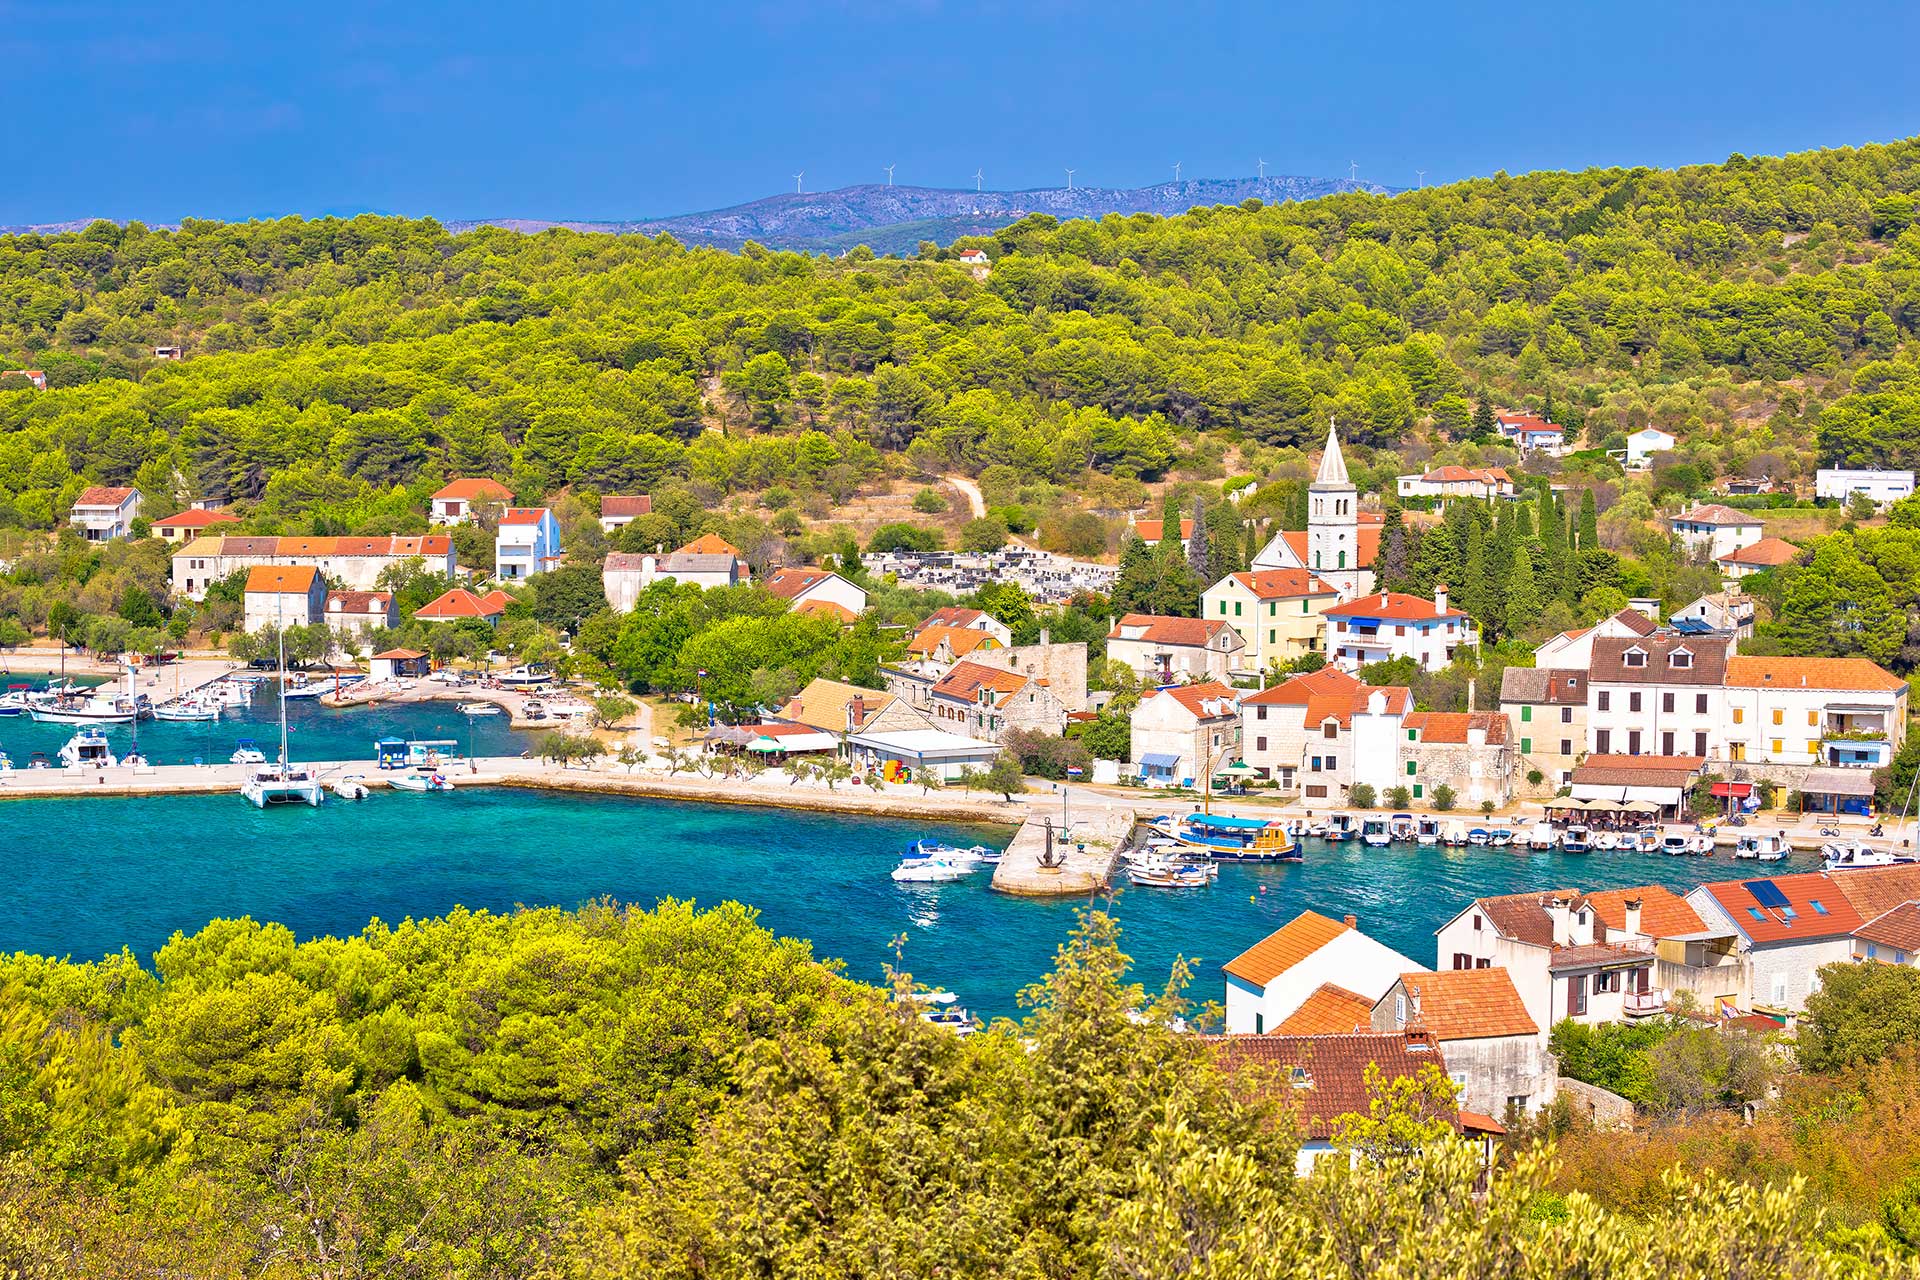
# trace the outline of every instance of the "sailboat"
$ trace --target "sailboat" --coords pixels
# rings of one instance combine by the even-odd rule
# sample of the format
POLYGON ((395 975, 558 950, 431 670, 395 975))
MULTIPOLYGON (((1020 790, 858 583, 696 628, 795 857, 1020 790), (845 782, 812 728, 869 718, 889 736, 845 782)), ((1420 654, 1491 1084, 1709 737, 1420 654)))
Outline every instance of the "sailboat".
POLYGON ((277 761, 250 765, 241 789, 242 796, 258 808, 295 804, 321 805, 323 790, 316 771, 311 765, 296 765, 289 761, 286 699, 284 627, 276 626, 281 698, 279 704, 280 749, 277 761))

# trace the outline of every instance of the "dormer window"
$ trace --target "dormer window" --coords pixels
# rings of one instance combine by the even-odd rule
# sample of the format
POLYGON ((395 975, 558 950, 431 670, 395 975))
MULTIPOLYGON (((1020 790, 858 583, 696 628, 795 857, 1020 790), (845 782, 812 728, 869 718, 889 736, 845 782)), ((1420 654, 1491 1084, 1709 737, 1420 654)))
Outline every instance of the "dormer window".
POLYGON ((1690 651, 1683 649, 1676 649, 1670 653, 1668 661, 1671 668, 1680 669, 1689 669, 1692 665, 1692 655, 1690 651))
POLYGON ((1645 650, 1636 647, 1626 650, 1623 656, 1624 667, 1632 668, 1644 668, 1647 664, 1647 654, 1645 650))

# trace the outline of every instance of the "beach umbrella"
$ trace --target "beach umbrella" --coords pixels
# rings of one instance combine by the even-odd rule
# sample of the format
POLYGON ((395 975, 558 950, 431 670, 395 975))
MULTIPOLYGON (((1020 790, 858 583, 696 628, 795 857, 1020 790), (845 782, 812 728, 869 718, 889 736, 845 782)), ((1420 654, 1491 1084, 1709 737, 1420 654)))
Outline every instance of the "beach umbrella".
POLYGON ((1223 767, 1216 771, 1216 776, 1247 777, 1257 776, 1258 770, 1242 761, 1236 761, 1223 767))
POLYGON ((745 750, 760 753, 776 753, 784 750, 774 739, 760 738, 746 745, 745 750))
POLYGON ((1621 805, 1622 811, 1649 814, 1659 812, 1660 806, 1655 802, 1644 800, 1627 801, 1621 805))

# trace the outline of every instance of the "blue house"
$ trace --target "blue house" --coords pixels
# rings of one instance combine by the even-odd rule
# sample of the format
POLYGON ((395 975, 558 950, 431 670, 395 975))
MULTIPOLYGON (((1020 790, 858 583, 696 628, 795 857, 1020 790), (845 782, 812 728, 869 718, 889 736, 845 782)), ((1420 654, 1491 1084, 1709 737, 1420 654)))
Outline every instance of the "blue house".
POLYGON ((557 567, 563 559, 559 526, 551 508, 509 508, 501 516, 496 536, 495 579, 499 581, 519 581, 557 567))

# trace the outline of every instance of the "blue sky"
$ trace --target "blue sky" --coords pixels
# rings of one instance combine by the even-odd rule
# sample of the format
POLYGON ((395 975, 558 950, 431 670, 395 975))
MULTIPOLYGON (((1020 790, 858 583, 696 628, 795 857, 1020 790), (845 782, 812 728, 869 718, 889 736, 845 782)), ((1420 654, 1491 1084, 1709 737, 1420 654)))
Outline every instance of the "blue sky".
POLYGON ((713 208, 789 189, 801 169, 809 191, 879 179, 890 162, 900 184, 968 186, 977 167, 994 188, 1062 185, 1069 164, 1077 185, 1129 186, 1184 176, 1250 174, 1263 156, 1270 174, 1360 175, 1398 186, 1506 171, 1612 164, 1672 165, 1920 134, 1920 6, 1855 6, 1843 12, 1774 4, 1317 5, 864 3, 499 5, 482 0, 314 6, 223 2, 44 4, 0 0, 0 140, 6 149, 0 224, 101 216, 161 221, 375 210, 442 217, 636 218, 713 208))

